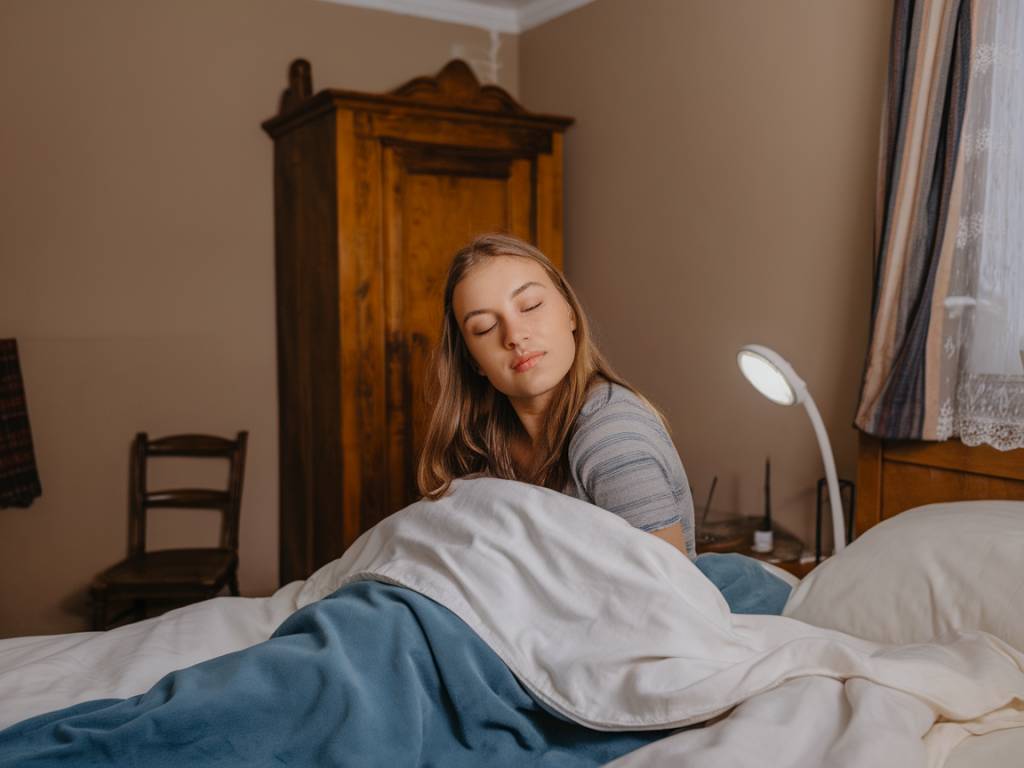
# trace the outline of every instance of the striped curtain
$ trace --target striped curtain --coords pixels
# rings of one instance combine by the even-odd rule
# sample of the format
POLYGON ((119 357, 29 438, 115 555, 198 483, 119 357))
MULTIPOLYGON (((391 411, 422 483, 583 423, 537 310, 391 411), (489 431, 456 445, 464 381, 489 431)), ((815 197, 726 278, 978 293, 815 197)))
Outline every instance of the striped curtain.
POLYGON ((946 295, 957 232, 963 171, 959 148, 966 106, 971 42, 971 0, 895 0, 888 75, 880 141, 871 332, 855 426, 878 437, 937 440, 941 380, 950 374, 943 370, 942 339, 946 295))

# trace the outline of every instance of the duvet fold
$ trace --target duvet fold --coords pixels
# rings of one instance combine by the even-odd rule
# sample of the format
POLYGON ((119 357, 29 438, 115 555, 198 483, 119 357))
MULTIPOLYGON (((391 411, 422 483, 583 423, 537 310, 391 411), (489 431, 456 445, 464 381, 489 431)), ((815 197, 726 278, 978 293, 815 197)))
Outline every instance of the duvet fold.
MULTIPOLYGON (((33 734, 73 741, 68 735, 105 733, 94 721, 118 712, 109 730, 140 725, 139 736, 118 748, 183 748, 183 732, 206 734, 186 747, 220 757, 256 745, 249 764, 398 765, 496 765, 590 765, 614 760, 619 768, 653 765, 720 766, 940 766, 958 741, 969 734, 1024 725, 1024 655, 984 632, 951 636, 930 645, 884 646, 779 616, 732 615, 720 592, 674 547, 585 502, 536 486, 488 477, 457 480, 448 496, 434 502, 420 500, 383 521, 300 586, 294 615, 266 642, 171 674, 147 692, 129 699, 87 702, 0 731, 0 763, 33 734), (447 621, 443 643, 425 632, 429 612, 447 621), (400 603, 405 624, 373 624, 400 603), (359 596, 359 619, 338 610, 359 596), (352 726, 375 737, 366 743, 347 734, 352 726), (153 712, 175 715, 171 720, 145 723, 153 712), (404 670, 413 676, 393 685, 388 677, 404 670), (442 664, 438 648, 460 649, 442 664), (330 646, 335 651, 312 662, 311 656, 330 646)), ((24 751, 20 765, 49 765, 24 751)))
POLYGON ((0 767, 43 768, 59 765, 244 768, 282 765, 375 767, 422 766, 517 768, 521 766, 588 768, 601 765, 662 735, 596 732, 547 712, 534 701, 490 649, 456 616, 436 602, 405 588, 373 582, 353 583, 293 614, 266 642, 168 674, 147 692, 133 697, 90 701, 32 718, 0 733, 0 767))
MULTIPOLYGON (((1002 640, 982 632, 949 635, 932 644, 887 646, 780 616, 732 615, 723 597, 692 562, 668 544, 591 505, 539 487, 506 480, 479 478, 456 481, 452 494, 436 502, 419 501, 370 530, 342 557, 307 579, 297 599, 302 605, 347 582, 369 578, 405 585, 446 605, 484 639, 538 701, 573 721, 600 730, 665 729, 705 723, 747 703, 747 710, 772 706, 772 719, 787 723, 770 734, 755 729, 746 736, 727 719, 718 724, 731 739, 706 760, 687 752, 686 766, 759 765, 746 751, 755 743, 759 756, 790 754, 811 735, 804 754, 772 765, 915 766, 940 767, 957 743, 970 734, 1024 725, 1024 655, 1002 640), (812 677, 815 697, 823 704, 789 722, 794 681, 812 677), (840 763, 818 762, 810 756, 842 753, 840 763)), ((668 741, 689 745, 702 737, 693 729, 639 750, 636 759, 659 752, 668 741)), ((618 765, 629 765, 633 755, 626 755, 618 765)))

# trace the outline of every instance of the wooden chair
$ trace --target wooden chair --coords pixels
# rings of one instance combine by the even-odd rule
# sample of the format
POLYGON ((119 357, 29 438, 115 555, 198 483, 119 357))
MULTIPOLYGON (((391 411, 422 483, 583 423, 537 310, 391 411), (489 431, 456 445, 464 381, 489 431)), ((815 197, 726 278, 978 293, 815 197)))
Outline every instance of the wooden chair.
POLYGON ((237 576, 239 518, 248 432, 240 431, 234 441, 216 436, 192 434, 176 435, 152 440, 143 432, 137 434, 132 444, 130 462, 129 556, 96 576, 90 588, 92 603, 92 628, 99 631, 108 628, 107 607, 110 600, 133 600, 132 608, 116 617, 115 622, 131 611, 144 615, 146 600, 169 600, 181 602, 193 602, 213 597, 227 584, 232 595, 239 595, 237 576), (223 512, 219 548, 180 549, 145 551, 147 510, 151 508, 188 508, 215 509, 223 512), (188 488, 150 491, 147 486, 147 460, 152 457, 183 457, 226 458, 229 462, 229 482, 226 490, 188 488))

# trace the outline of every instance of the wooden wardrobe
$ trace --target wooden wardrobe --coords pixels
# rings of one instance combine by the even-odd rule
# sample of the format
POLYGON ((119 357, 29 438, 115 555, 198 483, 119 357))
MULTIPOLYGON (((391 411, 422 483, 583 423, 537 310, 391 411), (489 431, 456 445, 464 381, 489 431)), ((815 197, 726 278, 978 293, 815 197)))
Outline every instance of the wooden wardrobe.
POLYGON ((499 87, 480 84, 464 61, 452 60, 435 77, 419 77, 384 95, 327 89, 313 95, 309 62, 293 61, 277 115, 261 124, 274 141, 274 184, 280 471, 280 583, 302 578, 342 553, 365 529, 417 499, 415 472, 430 407, 424 396, 428 355, 439 337, 445 276, 453 253, 478 233, 502 230, 532 242, 562 268, 562 141, 571 119, 529 113, 499 87))

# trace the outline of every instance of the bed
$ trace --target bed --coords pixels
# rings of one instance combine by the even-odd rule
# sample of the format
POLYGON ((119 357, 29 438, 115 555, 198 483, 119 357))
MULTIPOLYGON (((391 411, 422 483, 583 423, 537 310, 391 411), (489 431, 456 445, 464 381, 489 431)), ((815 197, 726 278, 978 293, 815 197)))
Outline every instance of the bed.
POLYGON ((932 503, 990 499, 1001 500, 1024 500, 1024 449, 1003 452, 986 445, 967 446, 956 440, 937 443, 905 440, 884 440, 861 434, 858 463, 858 506, 856 516, 856 529, 861 533, 883 521, 909 509, 932 503))
POLYGON ((454 493, 437 503, 417 502, 365 533, 340 559, 265 599, 219 598, 110 632, 0 641, 0 729, 0 765, 50 765, 64 751, 118 731, 132 742, 104 743, 106 757, 145 747, 161 754, 131 753, 140 764, 185 762, 222 764, 473 765, 715 765, 782 765, 1015 766, 1024 743, 1024 636, 1004 602, 1018 600, 1015 583, 996 591, 982 568, 952 578, 960 563, 983 564, 1004 577, 1024 538, 1024 507, 1014 482, 974 454, 957 469, 940 448, 944 463, 928 468, 920 452, 908 463, 906 446, 872 448, 862 451, 860 538, 841 556, 826 561, 796 587, 783 617, 731 615, 719 592, 669 545, 582 501, 521 483, 486 478, 458 481, 454 493), (936 481, 925 491, 897 487, 908 470, 918 484, 921 472, 979 475, 945 484, 955 490, 1003 481, 995 501, 963 507, 965 495, 941 496, 936 481), (389 664, 407 677, 384 680, 358 676, 389 664), (379 660, 324 654, 346 643, 379 660), (173 741, 206 727, 202 741, 173 741), (152 719, 178 703, 177 718, 152 719), (387 649, 396 636, 413 645, 387 649), (871 493, 865 477, 881 478, 871 493), (968 591, 973 613, 961 610, 968 591), (343 681, 331 681, 344 661, 343 681), (465 713, 486 713, 479 723, 465 713), (213 713, 197 725, 197 712, 213 713))
MULTIPOLYGON (((1024 449, 1002 452, 985 445, 967 446, 956 440, 939 443, 908 441, 888 441, 861 435, 857 477, 861 500, 856 523, 858 531, 864 531, 884 520, 911 508, 934 503, 992 499, 1024 501, 1024 449)), ((968 739, 953 752, 947 763, 947 768, 999 768, 1019 765, 1024 754, 1024 729, 1014 729, 968 739)), ((1020 611, 1023 606, 1018 604, 1014 610, 1020 611)))
MULTIPOLYGON (((967 515, 979 508, 971 502, 990 500, 1024 501, 1024 449, 999 451, 986 445, 968 446, 956 440, 937 443, 906 440, 886 440, 860 434, 858 463, 858 505, 855 525, 859 535, 904 512, 919 509, 953 515, 961 512, 967 515)), ((1013 729, 967 739, 953 751, 946 768, 993 768, 1019 765, 1024 751, 1024 729, 1013 729)), ((844 578, 859 578, 859 589, 880 591, 887 574, 882 570, 867 577, 863 574, 844 574, 844 578)), ((1012 601, 1005 609, 1011 613, 1024 613, 1024 599, 1017 600, 1012 585, 1007 585, 1012 601)), ((859 619, 862 625, 872 621, 878 626, 878 615, 865 615, 859 619)), ((976 615, 967 618, 966 623, 979 623, 976 615)), ((922 579, 918 587, 932 586, 922 579)), ((897 634, 891 626, 885 631, 891 635, 897 634)), ((1000 634, 1007 634, 1017 630, 1005 629, 1000 634)), ((897 636, 893 639, 906 640, 911 638, 897 636)), ((1024 515, 1024 504, 1018 510, 1024 515)), ((989 623, 999 617, 988 617, 989 623)))

